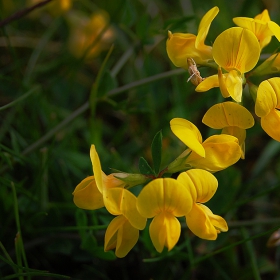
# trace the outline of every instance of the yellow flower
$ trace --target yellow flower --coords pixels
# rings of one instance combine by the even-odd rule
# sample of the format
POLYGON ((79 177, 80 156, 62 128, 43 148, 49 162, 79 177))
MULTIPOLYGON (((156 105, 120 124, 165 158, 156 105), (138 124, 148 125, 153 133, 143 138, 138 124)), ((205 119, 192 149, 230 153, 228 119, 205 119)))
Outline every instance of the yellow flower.
POLYGON ((190 211, 193 204, 192 196, 188 188, 174 179, 170 178, 160 178, 152 181, 146 185, 140 193, 137 199, 137 208, 142 216, 148 218, 153 218, 149 228, 150 237, 154 246, 158 252, 162 252, 163 248, 167 247, 169 252, 176 244, 180 236, 181 228, 180 223, 176 217, 181 217, 186 215, 190 211))
POLYGON ((244 107, 236 103, 232 102, 225 102, 213 105, 205 114, 202 120, 203 123, 212 128, 217 129, 222 129, 222 134, 226 134, 234 136, 239 140, 239 144, 242 150, 242 154, 241 158, 245 159, 245 147, 246 129, 251 128, 254 124, 254 119, 251 113, 244 107))
POLYGON ((184 68, 188 70, 187 58, 192 58, 197 64, 201 65, 206 64, 210 61, 213 60, 212 55, 212 47, 204 44, 205 39, 208 33, 211 23, 218 13, 219 11, 218 7, 214 7, 207 12, 202 19, 199 26, 197 36, 193 34, 187 33, 176 33, 172 34, 169 30, 168 34, 168 38, 166 44, 167 53, 170 59, 175 66, 184 68))
POLYGON ((193 169, 182 173, 178 176, 177 180, 183 184, 188 183, 188 186, 193 186, 194 190, 189 190, 193 198, 193 206, 190 212, 186 216, 186 222, 189 228, 194 234, 203 239, 211 240, 215 240, 217 238, 217 234, 221 232, 226 232, 228 228, 226 221, 222 217, 213 214, 211 210, 206 206, 202 204, 208 201, 212 198, 216 191, 218 186, 218 182, 216 178, 210 173, 204 170, 198 169, 193 169), (192 185, 188 182, 191 181, 192 185))
POLYGON ((258 15, 254 18, 242 17, 237 17, 233 18, 233 22, 237 25, 243 28, 245 28, 253 32, 256 36, 259 42, 261 50, 263 48, 270 43, 273 33, 269 28, 268 26, 268 22, 270 22, 270 17, 268 11, 265 9, 262 13, 258 15))
POLYGON ((107 251, 116 248, 116 255, 119 257, 123 257, 131 250, 138 240, 139 230, 145 229, 146 219, 140 215, 136 207, 136 196, 126 189, 124 187, 127 183, 115 177, 115 176, 124 177, 125 173, 113 173, 107 176, 102 170, 98 154, 94 145, 91 145, 90 154, 94 175, 86 178, 76 187, 73 193, 75 203, 77 207, 90 210, 98 209, 104 206, 111 214, 116 216, 109 225, 105 234, 105 241, 104 250, 107 251))
POLYGON ((92 210, 98 209, 104 206, 103 193, 105 189, 114 188, 119 187, 117 188, 122 188, 127 184, 121 180, 114 177, 114 175, 118 175, 117 173, 113 173, 107 176, 102 170, 99 158, 94 145, 91 145, 90 154, 91 161, 92 163, 94 176, 90 176, 81 181, 76 187, 73 193, 74 198, 74 202, 76 206, 83 209, 92 210))
POLYGON ((110 46, 114 39, 114 32, 112 27, 108 26, 109 22, 109 15, 104 11, 101 10, 93 14, 92 14, 90 18, 82 14, 76 14, 73 12, 68 14, 67 17, 70 27, 70 33, 68 45, 71 53, 78 58, 82 57, 85 54, 87 59, 89 59, 98 56, 100 52, 106 49, 110 46))
POLYGON ((233 18, 234 23, 239 26, 247 29, 252 31, 255 34, 259 41, 261 49, 265 47, 266 45, 270 43, 272 35, 274 35, 280 42, 280 28, 278 24, 270 20, 269 12, 265 9, 261 14, 259 14, 253 18, 241 17, 239 17, 233 18))
POLYGON ((261 117, 261 125, 264 131, 271 137, 277 141, 280 141, 280 82, 280 77, 276 77, 264 81, 260 84, 257 92, 257 96, 255 106, 255 112, 257 116, 261 117))
POLYGON ((257 38, 252 31, 238 27, 234 27, 226 30, 217 37, 214 43, 212 52, 214 60, 219 66, 218 74, 204 79, 196 88, 196 91, 204 91, 214 87, 219 86, 223 96, 227 97, 231 96, 236 102, 241 102, 242 94, 242 87, 244 83, 244 73, 252 70, 259 60, 260 52, 260 47, 257 38), (227 72, 225 73, 221 72, 223 68, 227 72))
POLYGON ((216 172, 226 168, 235 163, 241 158, 241 151, 237 137, 225 134, 209 136, 203 143, 202 141, 202 137, 196 126, 187 120, 180 118, 175 118, 170 121, 171 130, 182 142, 188 146, 188 149, 183 152, 179 157, 168 166, 168 172, 172 173, 192 168, 199 168, 207 170, 211 172, 216 172))
POLYGON ((122 258, 126 256, 133 247, 134 247, 138 240, 139 236, 139 230, 132 226, 127 219, 123 216, 117 216, 112 220, 107 229, 105 234, 104 251, 108 251, 116 248, 115 253, 117 257, 122 258))

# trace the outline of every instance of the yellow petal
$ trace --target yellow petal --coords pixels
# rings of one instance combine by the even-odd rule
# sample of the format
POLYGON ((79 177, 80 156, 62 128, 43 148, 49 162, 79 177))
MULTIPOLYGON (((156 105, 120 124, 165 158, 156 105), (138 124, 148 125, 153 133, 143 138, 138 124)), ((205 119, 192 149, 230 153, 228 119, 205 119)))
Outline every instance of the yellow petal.
POLYGON ((222 132, 220 133, 225 134, 231 135, 237 138, 239 142, 240 147, 242 152, 241 158, 244 159, 245 157, 245 147, 246 131, 245 129, 237 127, 238 126, 230 126, 232 127, 227 127, 223 128, 222 132))
POLYGON ((233 27, 226 30, 219 35, 214 42, 212 51, 213 57, 217 64, 226 70, 229 71, 233 69, 237 70, 241 73, 245 73, 249 71, 254 68, 257 63, 259 59, 260 52, 260 48, 259 43, 255 35, 249 30, 238 27, 233 27))
POLYGON ((103 200, 103 196, 102 195, 98 189, 95 182, 94 176, 89 176, 80 182, 76 187, 73 193, 74 198, 74 202, 76 206, 83 209, 92 210, 98 209, 104 206, 103 200))
POLYGON ((269 136, 275 140, 280 142, 280 111, 278 110, 272 110, 269 114, 264 117, 261 118, 261 125, 263 129, 269 136))
POLYGON ((149 230, 151 239, 154 246, 159 253, 161 253, 165 245, 168 249, 169 252, 174 246, 175 246, 179 239, 181 231, 181 225, 177 218, 168 212, 162 212, 155 216, 150 225, 149 230))
POLYGON ((218 79, 220 90, 222 94, 223 97, 226 98, 230 97, 230 94, 227 88, 226 81, 226 80, 228 73, 224 74, 223 75, 222 70, 220 66, 218 69, 218 79))
POLYGON ((145 186, 138 196, 137 201, 137 208, 140 213, 143 217, 152 218, 160 212, 168 212, 178 217, 183 216, 191 209, 193 201, 192 197, 189 191, 186 187, 176 180, 171 178, 159 178, 152 181, 145 186))
POLYGON ((187 164, 194 168, 199 168, 207 170, 211 172, 216 172, 224 169, 234 164, 240 159, 241 155, 241 150, 239 146, 238 139, 232 136, 223 134, 224 135, 213 135, 208 138, 203 142, 203 146, 205 149, 205 158, 201 158, 200 156, 193 152, 189 156, 186 161, 186 165, 187 164))
POLYGON ((127 221, 125 217, 121 216, 117 216, 112 220, 107 229, 105 235, 104 251, 108 251, 112 249, 116 248, 115 253, 117 257, 122 258, 126 256, 133 247, 134 247, 138 240, 139 236, 139 230, 135 228, 127 221))
POLYGON ((171 130, 183 143, 202 157, 206 156, 205 155, 205 152, 203 146, 201 145, 202 141, 202 137, 200 132, 196 126, 189 121, 185 119, 179 118, 175 118, 170 121, 171 130))
POLYGON ((196 87, 195 91, 200 92, 204 92, 209 90, 215 87, 219 87, 218 75, 213 75, 206 78, 196 87))
POLYGON ((213 214, 213 212, 206 206, 202 204, 198 205, 201 207, 210 220, 210 221, 214 227, 215 227, 218 232, 227 232, 228 230, 228 226, 225 220, 221 217, 217 215, 213 214))
POLYGON ((268 22, 268 26, 269 28, 272 32, 274 36, 278 39, 279 42, 280 40, 280 26, 274 22, 273 21, 269 21, 271 22, 268 22))
POLYGON ((270 21, 270 17, 267 9, 266 8, 263 12, 254 17, 254 19, 256 19, 260 20, 264 22, 268 22, 270 21))
POLYGON ((255 112, 257 116, 262 117, 263 117, 269 114, 271 110, 272 110, 276 108, 280 109, 280 79, 279 77, 275 77, 264 81, 260 84, 257 92, 257 96, 255 106, 255 112))
POLYGON ((271 39, 271 38, 273 34, 270 29, 269 30, 267 23, 271 20, 267 20, 269 17, 267 13, 268 18, 264 15, 260 15, 255 17, 255 19, 243 17, 237 17, 233 19, 234 23, 239 26, 243 28, 245 28, 253 32, 257 38, 259 42, 261 49, 270 43, 271 39))
POLYGON ((142 217, 136 208, 136 204, 137 200, 134 194, 133 194, 129 191, 123 188, 111 188, 113 189, 108 189, 104 194, 104 203, 107 210, 113 215, 122 215, 130 222, 132 226, 138 229, 144 229, 144 228, 146 224, 146 218, 142 217))
POLYGON ((198 50, 199 49, 204 46, 204 42, 209 31, 210 26, 214 18, 215 18, 219 11, 219 8, 215 6, 206 13, 201 20, 200 25, 199 23, 198 34, 195 42, 195 46, 198 50))
POLYGON ((219 103, 212 106, 205 114, 202 120, 203 123, 212 128, 217 129, 221 129, 225 127, 232 126, 238 127, 244 129, 251 128, 254 124, 254 119, 251 113, 244 107, 234 102, 228 102, 219 103))
POLYGON ((241 75, 235 70, 231 70, 226 76, 225 83, 227 90, 230 96, 237 102, 241 102, 242 96, 242 87, 243 81, 241 75))
POLYGON ((169 58, 176 67, 181 67, 187 70, 188 69, 187 58, 191 57, 192 58, 198 63, 196 58, 199 57, 199 52, 195 49, 194 44, 195 44, 196 36, 192 34, 186 33, 176 33, 172 34, 169 30, 168 34, 168 38, 166 42, 166 47, 167 53, 169 58))
POLYGON ((94 174, 97 187, 102 194, 103 191, 104 185, 103 183, 103 179, 105 175, 106 178, 106 176, 102 171, 99 157, 97 152, 95 148, 95 145, 91 145, 90 153, 91 163, 92 161, 93 172, 94 174))
POLYGON ((205 212, 201 205, 195 203, 193 206, 192 210, 186 215, 186 222, 188 227, 194 234, 200 238, 210 240, 216 240, 217 238, 217 231, 213 224, 211 222, 208 216, 205 212))
MULTIPOLYGON (((192 182, 195 187, 197 195, 196 202, 200 202, 203 203, 208 201, 212 198, 216 191, 218 187, 218 182, 214 175, 207 171, 202 169, 192 169, 185 172, 183 173, 187 174, 190 178, 192 182)), ((182 175, 180 174, 178 178, 177 180, 183 180, 179 177, 182 175)))

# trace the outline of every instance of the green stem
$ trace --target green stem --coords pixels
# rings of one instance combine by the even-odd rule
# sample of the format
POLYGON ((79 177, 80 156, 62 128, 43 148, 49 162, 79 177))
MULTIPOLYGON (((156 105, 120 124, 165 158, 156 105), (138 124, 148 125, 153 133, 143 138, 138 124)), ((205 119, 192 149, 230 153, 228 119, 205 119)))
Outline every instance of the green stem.
POLYGON ((248 239, 248 242, 246 242, 246 248, 250 259, 251 265, 252 270, 254 277, 255 280, 261 280, 261 279, 255 254, 252 241, 251 241, 247 230, 243 227, 242 229, 241 227, 241 232, 244 239, 248 239))
POLYGON ((15 100, 1 107, 0 106, 0 111, 7 109, 14 106, 16 104, 20 102, 28 97, 33 93, 40 89, 40 85, 39 87, 38 85, 34 87, 24 94, 15 100))

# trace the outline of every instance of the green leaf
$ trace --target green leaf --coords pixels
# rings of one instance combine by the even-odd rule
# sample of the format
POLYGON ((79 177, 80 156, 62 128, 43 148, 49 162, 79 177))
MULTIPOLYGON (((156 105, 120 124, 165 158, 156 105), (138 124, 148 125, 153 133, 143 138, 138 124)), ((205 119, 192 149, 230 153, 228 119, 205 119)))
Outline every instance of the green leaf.
POLYGON ((146 160, 142 157, 140 157, 139 162, 139 170, 141 174, 148 175, 155 175, 155 173, 146 160))
POLYGON ((153 162, 154 168, 155 173, 158 174, 160 170, 161 162, 162 144, 162 133, 160 130, 155 136, 152 143, 151 148, 153 162))

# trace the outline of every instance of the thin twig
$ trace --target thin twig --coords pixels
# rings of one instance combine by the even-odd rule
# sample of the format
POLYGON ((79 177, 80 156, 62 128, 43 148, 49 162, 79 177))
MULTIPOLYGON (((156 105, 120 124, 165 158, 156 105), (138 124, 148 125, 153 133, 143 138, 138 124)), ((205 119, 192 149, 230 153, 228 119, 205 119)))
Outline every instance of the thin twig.
POLYGON ((0 22, 0 27, 2 27, 9 23, 13 21, 21 18, 28 14, 34 10, 43 6, 52 1, 53 0, 44 0, 30 7, 26 8, 23 9, 18 11, 0 22))

